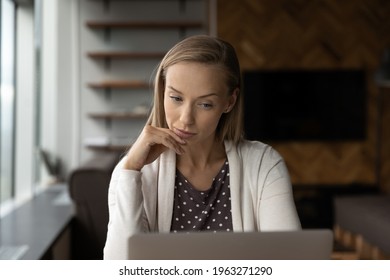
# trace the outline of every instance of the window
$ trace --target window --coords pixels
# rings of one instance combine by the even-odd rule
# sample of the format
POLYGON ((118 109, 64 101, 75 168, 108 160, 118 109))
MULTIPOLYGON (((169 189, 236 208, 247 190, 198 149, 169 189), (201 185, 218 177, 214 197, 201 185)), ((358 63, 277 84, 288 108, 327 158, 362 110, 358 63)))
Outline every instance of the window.
POLYGON ((0 0, 0 19, 1 17, 0 35, 1 39, 0 44, 1 57, 0 55, 0 81, 1 85, 0 96, 0 203, 10 199, 13 195, 14 177, 14 163, 15 155, 14 151, 15 135, 15 83, 14 79, 15 69, 14 65, 15 63, 14 55, 15 49, 15 10, 14 3, 10 0, 0 0))

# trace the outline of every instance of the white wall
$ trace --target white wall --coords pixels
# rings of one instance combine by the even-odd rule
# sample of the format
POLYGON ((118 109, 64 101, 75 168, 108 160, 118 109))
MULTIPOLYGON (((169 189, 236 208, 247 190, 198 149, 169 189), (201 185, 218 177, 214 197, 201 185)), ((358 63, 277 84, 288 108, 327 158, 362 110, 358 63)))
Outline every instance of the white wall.
POLYGON ((69 0, 65 1, 59 0, 44 0, 42 8, 42 47, 41 106, 41 147, 54 156, 60 158, 63 168, 63 174, 66 174, 79 163, 78 150, 78 120, 79 116, 78 112, 79 104, 77 87, 78 79, 78 51, 77 47, 78 33, 77 19, 78 0, 69 0))
POLYGON ((57 136, 58 154, 62 161, 65 174, 68 174, 70 170, 79 164, 79 121, 80 116, 79 112, 80 108, 79 77, 79 59, 78 36, 79 32, 78 27, 78 0, 58 0, 58 46, 57 83, 57 136))

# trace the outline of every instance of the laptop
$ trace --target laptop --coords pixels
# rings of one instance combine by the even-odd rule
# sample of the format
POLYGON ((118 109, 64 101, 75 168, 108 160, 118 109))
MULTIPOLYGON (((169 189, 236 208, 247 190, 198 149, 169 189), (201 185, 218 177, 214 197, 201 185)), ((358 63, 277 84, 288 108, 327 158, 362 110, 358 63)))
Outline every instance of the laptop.
POLYGON ((206 232, 182 233, 152 233, 136 234, 129 239, 129 259, 138 260, 325 260, 330 259, 333 247, 333 234, 331 230, 327 229, 311 229, 313 230, 270 232, 246 232, 234 233, 222 232, 218 233, 206 232))

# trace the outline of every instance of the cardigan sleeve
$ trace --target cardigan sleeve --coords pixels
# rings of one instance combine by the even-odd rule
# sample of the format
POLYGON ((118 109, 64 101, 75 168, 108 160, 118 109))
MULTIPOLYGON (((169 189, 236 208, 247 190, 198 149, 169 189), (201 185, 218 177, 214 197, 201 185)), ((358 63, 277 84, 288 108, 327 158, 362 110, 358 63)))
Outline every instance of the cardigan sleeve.
POLYGON ((270 147, 264 156, 267 157, 266 174, 263 183, 259 213, 260 223, 260 227, 262 231, 292 231, 301 229, 301 224, 296 209, 293 197, 292 188, 288 171, 286 166, 281 156, 274 150, 270 147))
POLYGON ((104 249, 104 259, 128 259, 128 243, 129 237, 138 232, 142 232, 147 231, 148 224, 145 216, 143 204, 142 181, 142 173, 137 171, 127 170, 122 168, 122 160, 116 167, 113 172, 109 187, 108 196, 109 218, 107 237, 104 249))

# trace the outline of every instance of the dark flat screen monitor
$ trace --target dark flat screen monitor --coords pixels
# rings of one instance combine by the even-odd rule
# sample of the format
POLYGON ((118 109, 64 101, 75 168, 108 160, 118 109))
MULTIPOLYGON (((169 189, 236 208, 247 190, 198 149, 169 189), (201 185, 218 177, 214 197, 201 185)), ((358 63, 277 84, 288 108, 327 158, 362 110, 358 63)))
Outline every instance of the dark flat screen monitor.
POLYGON ((275 70, 269 71, 256 70, 243 72, 244 116, 244 126, 247 139, 263 141, 312 141, 329 141, 362 140, 366 137, 366 78, 363 70, 289 70, 285 71, 275 70))

